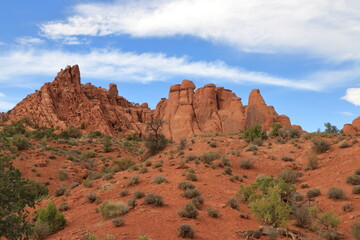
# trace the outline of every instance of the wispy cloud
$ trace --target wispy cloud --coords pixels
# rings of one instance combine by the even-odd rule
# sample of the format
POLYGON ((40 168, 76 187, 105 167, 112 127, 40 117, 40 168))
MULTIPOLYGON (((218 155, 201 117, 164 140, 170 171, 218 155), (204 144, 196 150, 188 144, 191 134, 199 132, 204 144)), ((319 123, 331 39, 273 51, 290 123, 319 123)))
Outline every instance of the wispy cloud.
POLYGON ((16 43, 17 42, 22 45, 36 45, 41 44, 45 41, 43 40, 42 39, 28 36, 23 36, 25 37, 20 37, 16 39, 16 43))
POLYGON ((4 101, 0 100, 0 111, 6 111, 13 108, 13 107, 17 104, 9 102, 8 101, 4 101))
POLYGON ((345 112, 341 112, 339 113, 345 116, 354 116, 354 114, 350 112, 344 111, 345 112))
POLYGON ((14 84, 13 79, 18 79, 17 84, 21 84, 27 81, 26 78, 39 75, 54 76, 54 74, 66 65, 79 64, 83 77, 89 79, 93 78, 104 79, 115 81, 136 81, 141 82, 164 81, 174 78, 193 78, 216 82, 223 82, 225 81, 242 84, 246 83, 275 85, 308 90, 317 88, 312 81, 308 82, 277 77, 260 72, 252 72, 239 68, 230 66, 221 61, 208 62, 204 61, 192 61, 187 57, 171 57, 161 53, 143 53, 139 54, 132 52, 123 52, 116 50, 94 50, 88 53, 80 53, 61 51, 33 49, 34 50, 26 51, 21 50, 13 52, 3 53, 0 57, 0 83, 14 84))
POLYGON ((349 88, 346 90, 346 94, 341 99, 345 100, 357 106, 360 106, 360 88, 349 88))
POLYGON ((0 93, 0 97, 5 97, 5 94, 1 92, 0 93))
POLYGON ((360 60, 360 2, 352 0, 333 1, 327 0, 316 1, 312 0, 294 0, 290 1, 276 0, 269 2, 261 0, 211 0, 139 0, 135 1, 125 0, 109 3, 98 3, 80 4, 76 6, 74 15, 62 21, 53 21, 41 25, 41 30, 49 38, 57 39, 75 36, 102 36, 115 34, 119 35, 126 34, 135 37, 163 37, 179 35, 190 35, 214 42, 230 45, 242 51, 274 53, 308 53, 314 56, 338 61, 347 60, 360 60))

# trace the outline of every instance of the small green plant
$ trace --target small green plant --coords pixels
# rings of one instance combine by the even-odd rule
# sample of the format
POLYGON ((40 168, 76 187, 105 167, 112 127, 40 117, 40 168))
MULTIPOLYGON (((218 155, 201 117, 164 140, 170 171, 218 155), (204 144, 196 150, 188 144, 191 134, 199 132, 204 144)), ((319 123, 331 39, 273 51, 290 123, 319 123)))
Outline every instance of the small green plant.
POLYGON ((338 146, 340 147, 338 148, 346 148, 351 146, 346 142, 348 141, 344 140, 340 142, 338 146))
POLYGON ((180 140, 178 149, 180 150, 184 150, 186 148, 187 142, 186 138, 181 138, 181 140, 180 140))
POLYGON ((178 188, 182 190, 190 189, 194 189, 195 187, 192 183, 184 181, 184 182, 179 183, 178 188))
POLYGON ((91 178, 88 178, 83 181, 83 186, 87 188, 91 188, 93 185, 91 180, 89 179, 91 178))
POLYGON ((313 189, 309 189, 306 194, 307 198, 311 199, 316 197, 320 196, 320 193, 321 195, 320 189, 316 188, 311 188, 313 189))
POLYGON ((113 144, 112 143, 111 137, 109 136, 105 136, 103 140, 103 148, 104 152, 106 152, 107 153, 112 151, 112 148, 111 148, 113 144))
POLYGON ((97 199, 97 194, 95 192, 91 192, 87 194, 86 193, 85 197, 87 201, 87 202, 92 203, 96 201, 97 199))
POLYGON ((64 195, 67 189, 66 187, 60 187, 56 189, 55 188, 54 195, 55 197, 59 197, 64 195))
POLYGON ((149 194, 145 197, 144 202, 146 204, 154 206, 159 207, 160 207, 164 205, 163 197, 159 195, 155 194, 149 194))
POLYGON ((63 212, 69 210, 69 208, 70 208, 68 203, 66 202, 61 202, 58 209, 59 209, 60 212, 63 212))
POLYGON ((217 147, 217 143, 214 141, 213 141, 209 143, 209 146, 213 148, 216 148, 217 147))
POLYGON ((113 165, 114 166, 116 171, 124 171, 129 169, 135 165, 136 164, 131 158, 123 157, 117 160, 114 160, 113 165))
POLYGON ((138 176, 132 176, 130 180, 127 185, 128 187, 133 186, 134 186, 140 183, 140 180, 138 176))
POLYGON ((266 139, 266 132, 262 130, 261 126, 260 125, 256 125, 246 130, 242 133, 242 137, 249 142, 251 142, 255 140, 257 138, 262 139, 266 139))
POLYGON ((178 211, 178 215, 181 217, 189 218, 192 219, 196 219, 198 215, 198 212, 196 206, 192 203, 186 203, 183 207, 183 208, 178 211))
POLYGON ((323 153, 329 150, 330 148, 330 144, 326 141, 320 138, 313 138, 312 141, 312 148, 314 152, 319 153, 317 154, 323 153))
POLYGON ((210 207, 206 209, 209 216, 213 218, 217 218, 219 217, 219 213, 218 210, 217 210, 213 208, 210 207))
POLYGON ((358 221, 354 223, 351 226, 351 233, 355 240, 360 240, 360 221, 358 221))
POLYGON ((61 230, 65 227, 66 223, 66 219, 64 218, 63 214, 58 211, 53 201, 50 201, 45 208, 41 208, 36 211, 36 217, 35 226, 36 226, 44 228, 48 231, 48 235, 52 234, 61 230))
POLYGON ((195 232, 192 228, 191 225, 187 224, 181 224, 178 228, 178 236, 182 238, 190 238, 190 239, 194 238, 195 234, 195 232))
POLYGON ((231 207, 232 209, 239 210, 239 205, 237 199, 235 197, 231 197, 227 200, 226 205, 231 207))
POLYGON ((121 190, 119 194, 120 197, 127 196, 130 194, 128 190, 121 190))
POLYGON ((240 162, 240 167, 243 169, 252 169, 254 166, 254 159, 252 158, 247 158, 245 159, 241 159, 240 162))
POLYGON ((348 176, 346 182, 351 185, 360 185, 360 175, 351 175, 353 176, 348 176))
POLYGON ((342 189, 334 187, 330 187, 332 188, 329 188, 328 193, 328 197, 329 199, 338 200, 342 200, 346 199, 345 193, 342 189))
POLYGON ((65 181, 68 177, 68 173, 67 172, 63 170, 59 170, 58 175, 58 179, 61 181, 65 181))
POLYGON ((287 162, 294 162, 295 160, 294 159, 290 157, 284 156, 283 158, 282 156, 282 161, 287 162))
POLYGON ((350 203, 346 203, 342 206, 342 210, 345 212, 349 212, 353 211, 353 207, 350 203))
POLYGON ((197 175, 194 173, 187 173, 186 175, 186 179, 192 181, 197 181, 197 175))
POLYGON ((114 219, 113 218, 112 222, 115 227, 119 227, 124 225, 125 223, 124 219, 119 217, 118 217, 114 219))
POLYGON ((200 158, 200 160, 204 162, 206 164, 210 164, 211 162, 220 158, 220 154, 219 153, 210 151, 211 152, 204 153, 200 158))
POLYGON ((142 191, 138 190, 133 193, 133 197, 136 199, 140 199, 144 197, 145 195, 146 194, 142 191))
POLYGON ((123 216, 124 215, 127 213, 128 213, 129 209, 127 205, 120 201, 119 202, 105 201, 100 205, 99 210, 104 219, 112 219, 123 216))
POLYGON ((311 153, 307 155, 307 165, 306 170, 313 170, 317 168, 318 168, 319 162, 318 164, 318 159, 317 154, 311 153))
POLYGON ((166 176, 165 178, 163 175, 157 175, 152 181, 151 183, 156 184, 160 184, 166 182, 167 182, 166 176))
POLYGON ((199 190, 195 189, 185 189, 182 194, 182 196, 183 196, 190 199, 190 198, 194 198, 200 196, 201 194, 199 190))
POLYGON ((249 144, 246 148, 245 151, 257 151, 258 149, 258 147, 257 146, 253 144, 249 144))
POLYGON ((354 186, 352 190, 352 193, 355 194, 360 194, 360 186, 354 186))
POLYGON ((302 174, 301 173, 291 169, 287 168, 285 168, 279 173, 279 177, 283 179, 287 183, 293 184, 297 182, 299 177, 301 177, 302 174))

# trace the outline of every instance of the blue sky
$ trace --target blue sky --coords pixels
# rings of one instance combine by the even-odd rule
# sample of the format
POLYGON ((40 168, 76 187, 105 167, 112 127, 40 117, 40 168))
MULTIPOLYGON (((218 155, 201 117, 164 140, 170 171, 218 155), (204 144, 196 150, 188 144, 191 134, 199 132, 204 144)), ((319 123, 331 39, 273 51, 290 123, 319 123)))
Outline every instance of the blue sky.
POLYGON ((276 0, 126 0, 13 0, 15 1, 0 1, 0 111, 10 110, 15 104, 47 82, 52 81, 58 71, 68 65, 79 64, 83 83, 90 82, 97 86, 106 87, 113 82, 118 84, 119 94, 134 102, 148 102, 153 109, 161 97, 167 97, 170 86, 186 79, 193 80, 198 88, 211 82, 232 90, 246 103, 249 92, 254 88, 259 88, 267 103, 274 106, 278 113, 288 115, 294 124, 301 125, 306 131, 315 131, 328 121, 340 128, 360 115, 360 3, 356 0, 294 0, 290 1, 276 0))

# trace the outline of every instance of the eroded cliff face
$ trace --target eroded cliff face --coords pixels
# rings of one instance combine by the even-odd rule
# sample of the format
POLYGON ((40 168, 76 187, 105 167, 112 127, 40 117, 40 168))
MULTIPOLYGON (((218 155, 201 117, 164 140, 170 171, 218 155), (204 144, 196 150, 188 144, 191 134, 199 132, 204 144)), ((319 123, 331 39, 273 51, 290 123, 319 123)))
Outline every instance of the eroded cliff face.
POLYGON ((345 124, 342 130, 343 130, 343 133, 348 135, 352 135, 360 132, 360 117, 355 118, 352 122, 352 124, 345 124))
POLYGON ((79 67, 76 65, 72 67, 69 66, 65 69, 59 72, 53 82, 49 83, 45 83, 41 89, 35 93, 29 95, 22 101, 14 107, 9 116, 11 120, 20 120, 26 117, 33 123, 41 127, 50 127, 64 129, 70 125, 80 128, 83 124, 86 132, 97 131, 110 135, 119 133, 119 128, 126 132, 139 134, 144 131, 144 124, 150 117, 151 112, 147 105, 133 105, 122 97, 118 96, 117 86, 114 84, 110 84, 110 90, 96 87, 90 84, 81 85, 80 80, 80 74, 79 67))
POLYGON ((9 115, 11 122, 26 118, 40 127, 48 127, 64 129, 71 125, 80 128, 83 124, 85 132, 98 131, 110 135, 135 133, 141 135, 146 135, 146 125, 153 117, 164 121, 163 134, 168 138, 176 141, 184 137, 190 137, 196 134, 219 133, 229 133, 238 132, 259 124, 266 130, 270 129, 272 123, 279 123, 286 127, 291 127, 290 119, 284 115, 278 115, 272 106, 267 106, 259 91, 255 89, 250 94, 247 106, 243 106, 240 98, 230 90, 210 84, 196 90, 193 82, 185 80, 180 84, 173 85, 170 89, 168 99, 162 98, 155 109, 151 111, 147 103, 134 105, 119 95, 116 84, 110 84, 109 89, 99 88, 89 84, 81 85, 79 67, 76 65, 60 71, 53 82, 44 84, 42 88, 35 93, 29 95, 22 101, 14 107, 9 115))
POLYGON ((184 80, 181 84, 173 85, 170 89, 169 98, 161 100, 154 111, 154 117, 165 121, 163 132, 165 136, 174 140, 178 140, 183 137, 189 137, 195 134, 220 133, 239 132, 255 125, 259 124, 266 130, 270 129, 272 123, 279 123, 286 127, 291 127, 290 119, 284 115, 278 115, 272 106, 267 106, 258 89, 252 91, 249 97, 249 104, 244 107, 240 98, 230 91, 221 87, 217 87, 213 84, 208 84, 194 92, 195 86, 190 80, 184 80))

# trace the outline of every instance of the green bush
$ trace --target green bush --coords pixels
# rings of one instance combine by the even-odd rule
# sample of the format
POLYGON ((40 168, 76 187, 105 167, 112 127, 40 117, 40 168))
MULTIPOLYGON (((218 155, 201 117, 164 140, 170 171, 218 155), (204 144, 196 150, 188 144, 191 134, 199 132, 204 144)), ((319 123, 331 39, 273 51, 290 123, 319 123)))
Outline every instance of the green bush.
POLYGON ((342 189, 334 187, 330 187, 332 188, 329 188, 328 193, 328 197, 329 199, 338 200, 342 200, 346 199, 345 193, 342 189))
POLYGON ((313 189, 309 189, 306 194, 307 198, 311 199, 312 198, 320 196, 321 192, 320 193, 320 189, 316 188, 311 188, 313 189))
POLYGON ((15 135, 12 140, 11 143, 12 141, 12 143, 19 151, 29 149, 31 147, 31 143, 22 135, 15 135))
POLYGON ((287 183, 293 184, 297 182, 299 177, 301 177, 302 174, 301 173, 291 169, 287 168, 285 168, 279 173, 279 177, 283 179, 287 183))
POLYGON ((360 221, 358 221, 354 223, 351 226, 351 233, 355 240, 360 240, 360 221))
POLYGON ((64 187, 60 187, 56 189, 55 188, 54 195, 55 197, 59 197, 64 195, 67 189, 67 188, 63 186, 64 187))
POLYGON ((163 197, 159 195, 155 194, 149 194, 145 197, 144 202, 146 204, 156 206, 156 207, 160 207, 164 205, 163 197))
POLYGON ((228 199, 226 203, 226 205, 231 207, 232 209, 239 210, 239 206, 238 202, 235 197, 232 197, 228 198, 228 199))
POLYGON ((68 203, 66 202, 61 202, 58 209, 59 209, 60 212, 63 212, 69 210, 69 208, 70 208, 68 203))
POLYGON ((354 186, 352 190, 352 193, 355 194, 360 194, 360 186, 354 186))
POLYGON ((252 169, 254 166, 254 159, 252 158, 247 158, 245 159, 241 159, 240 162, 240 167, 243 169, 252 169))
POLYGON ((14 120, 10 125, 4 126, 3 131, 7 136, 11 137, 15 135, 21 134, 25 134, 26 132, 26 130, 24 126, 21 121, 14 122, 14 120))
POLYGON ((112 148, 111 147, 113 146, 112 141, 110 136, 105 136, 103 139, 103 148, 104 152, 106 152, 107 153, 112 151, 112 148))
POLYGON ((127 184, 128 187, 136 185, 140 183, 140 180, 138 176, 132 176, 130 180, 127 184))
POLYGON ((114 219, 113 218, 112 222, 115 227, 119 227, 124 225, 125 222, 123 218, 118 217, 114 219))
POLYGON ((119 194, 120 197, 127 196, 129 195, 129 191, 127 190, 121 190, 119 194))
POLYGON ((87 194, 86 193, 85 197, 87 201, 87 202, 92 203, 96 201, 97 199, 97 194, 95 192, 91 192, 87 194))
POLYGON ((136 164, 131 158, 123 157, 121 158, 113 161, 113 166, 115 166, 116 171, 124 171, 130 169, 132 167, 136 164))
POLYGON ((138 190, 139 191, 135 191, 133 194, 133 197, 136 199, 140 199, 144 197, 145 195, 146 194, 142 191, 138 190))
POLYGON ((330 144, 326 141, 320 138, 315 138, 313 139, 312 140, 312 145, 313 143, 312 147, 313 151, 317 153, 323 153, 329 150, 330 148, 330 144))
POLYGON ((129 209, 127 205, 120 201, 119 202, 105 201, 100 205, 99 210, 104 219, 111 219, 115 218, 120 217, 128 213, 129 209))
POLYGON ((219 217, 219 213, 218 210, 217 210, 213 208, 210 207, 206 209, 209 216, 213 218, 217 218, 219 217))
POLYGON ((198 212, 196 206, 192 203, 186 203, 183 207, 183 208, 178 211, 178 215, 181 217, 189 218, 192 219, 196 219, 198 215, 198 212))
POLYGON ((199 196, 192 198, 191 202, 191 204, 192 202, 197 209, 201 209, 201 207, 204 203, 204 199, 200 196, 199 196))
POLYGON ((295 225, 302 228, 306 228, 310 226, 311 222, 311 218, 309 209, 307 206, 303 205, 294 205, 292 214, 295 220, 295 225))
POLYGON ((182 190, 190 189, 194 189, 195 187, 192 183, 184 181, 184 182, 179 183, 178 188, 182 190))
POLYGON ((156 184, 160 184, 166 182, 167 182, 166 176, 165 178, 163 175, 157 175, 152 181, 151 183, 156 184))
POLYGON ((147 148, 149 149, 149 153, 152 155, 154 155, 165 148, 167 143, 165 136, 161 134, 154 134, 150 133, 146 138, 144 143, 147 148))
POLYGON ((183 196, 190 199, 190 198, 194 198, 200 196, 201 194, 199 190, 195 189, 185 189, 182 194, 182 196, 183 196))
POLYGON ((36 217, 35 226, 38 225, 46 226, 49 231, 50 235, 61 230, 65 227, 66 223, 66 219, 64 218, 63 214, 58 211, 53 201, 52 201, 47 204, 46 208, 41 208, 36 211, 36 217))
POLYGON ((178 228, 178 236, 182 238, 190 238, 190 239, 194 238, 195 234, 195 232, 192 228, 191 225, 187 224, 181 224, 178 228))
POLYGON ((200 160, 204 162, 206 164, 210 164, 211 162, 220 158, 220 154, 219 153, 210 151, 211 152, 204 153, 200 158, 200 160))
POLYGON ((59 170, 58 175, 58 179, 61 181, 65 181, 68 177, 68 173, 67 172, 63 170, 59 170))
POLYGON ((197 175, 194 173, 187 173, 186 175, 186 179, 192 181, 197 181, 197 175))
POLYGON ((351 175, 353 176, 348 176, 346 181, 348 184, 355 185, 360 185, 360 175, 351 175))
POLYGON ((249 142, 251 142, 255 140, 257 138, 262 139, 266 139, 266 132, 262 130, 261 126, 260 125, 256 125, 246 130, 242 133, 242 137, 249 142))

